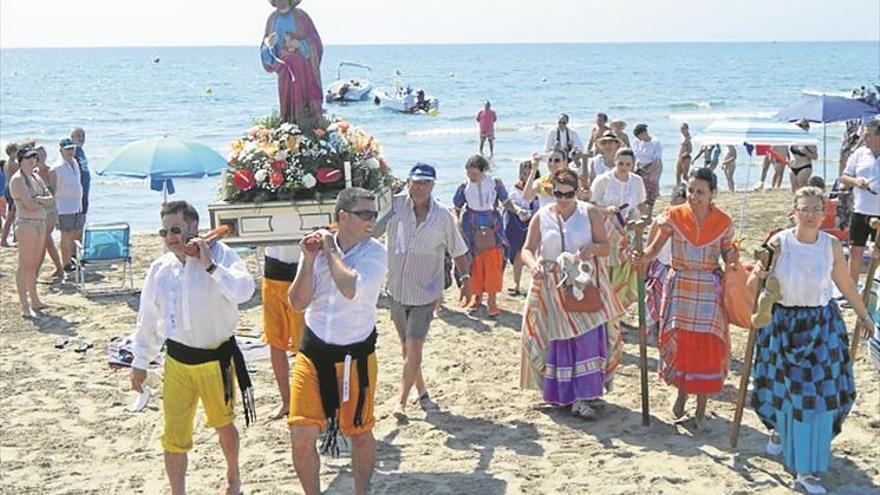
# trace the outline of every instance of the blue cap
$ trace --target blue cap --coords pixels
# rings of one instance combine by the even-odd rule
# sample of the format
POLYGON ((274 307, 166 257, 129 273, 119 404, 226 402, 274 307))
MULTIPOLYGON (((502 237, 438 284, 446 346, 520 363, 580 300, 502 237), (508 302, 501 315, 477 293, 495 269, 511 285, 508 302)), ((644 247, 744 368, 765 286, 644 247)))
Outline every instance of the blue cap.
POLYGON ((436 181, 436 171, 434 167, 425 163, 419 162, 410 170, 409 177, 410 180, 421 181, 436 181))
POLYGON ((62 149, 73 149, 77 147, 76 143, 71 139, 69 138, 65 138, 59 141, 59 148, 62 149))

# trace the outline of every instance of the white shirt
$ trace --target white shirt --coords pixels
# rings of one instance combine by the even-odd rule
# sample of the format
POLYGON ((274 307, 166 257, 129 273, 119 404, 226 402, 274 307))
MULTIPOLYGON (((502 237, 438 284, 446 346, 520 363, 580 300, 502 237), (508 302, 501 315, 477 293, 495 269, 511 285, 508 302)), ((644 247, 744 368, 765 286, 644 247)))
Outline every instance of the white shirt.
POLYGON ((792 228, 779 233, 781 244, 781 255, 774 269, 774 274, 779 282, 782 296, 781 305, 792 307, 819 307, 827 305, 833 295, 833 283, 831 275, 833 268, 833 254, 831 236, 820 230, 816 243, 808 244, 800 242, 795 235, 792 228))
POLYGON ((542 207, 537 214, 540 224, 541 237, 540 248, 540 257, 546 260, 555 261, 563 251, 563 233, 565 252, 575 253, 582 247, 592 243, 592 231, 587 202, 577 201, 576 210, 568 219, 562 221, 563 232, 560 233, 558 216, 551 205, 542 207))
POLYGON ((643 179, 639 176, 629 172, 627 181, 622 181, 615 177, 613 172, 608 172, 597 177, 592 186, 592 202, 597 205, 602 207, 613 206, 630 205, 622 212, 625 216, 633 212, 637 212, 637 206, 646 201, 646 193, 643 179))
POLYGON ((445 277, 444 272, 445 254, 447 250, 454 259, 468 253, 468 247, 457 226, 453 214, 432 198, 427 216, 421 223, 417 223, 412 201, 406 192, 394 197, 392 204, 394 216, 390 221, 386 233, 386 248, 388 252, 388 294, 396 301, 405 305, 423 305, 435 302, 443 295, 445 277))
POLYGON ((165 254, 152 263, 146 276, 141 294, 133 347, 134 360, 132 364, 134 368, 147 369, 147 365, 159 352, 165 340, 170 339, 190 347, 205 349, 214 349, 230 338, 238 322, 238 305, 247 302, 253 294, 255 285, 246 265, 234 251, 219 241, 210 250, 217 269, 211 275, 194 259, 188 259, 184 264, 171 252, 165 254))
POLYGON ((849 176, 865 178, 868 182, 868 187, 877 194, 873 194, 860 188, 853 188, 854 194, 854 211, 863 215, 880 216, 880 157, 875 156, 867 146, 861 146, 853 152, 847 162, 844 174, 849 176))
MULTIPOLYGON (((364 341, 372 332, 375 326, 376 306, 387 272, 387 255, 385 247, 374 239, 367 239, 353 247, 344 255, 337 242, 337 250, 346 266, 356 272, 355 295, 354 299, 347 299, 336 286, 330 272, 327 260, 322 251, 317 255, 314 261, 312 298, 305 312, 305 324, 320 339, 326 343, 334 345, 347 345, 364 341)), ((299 262, 302 267, 303 256, 299 262)))
POLYGON ((276 260, 289 264, 298 262, 302 251, 298 245, 281 245, 279 246, 267 246, 265 249, 265 255, 276 260))
POLYGON ((659 141, 653 138, 649 141, 644 141, 636 139, 633 145, 633 150, 635 154, 637 164, 647 165, 647 164, 662 159, 662 147, 659 141))
POLYGON ((613 172, 615 166, 613 162, 610 165, 605 163, 602 155, 599 154, 589 160, 588 165, 588 171, 589 175, 593 180, 603 174, 607 172, 613 172))
POLYGON ((569 139, 571 143, 571 151, 583 152, 583 146, 580 138, 576 131, 570 128, 562 131, 557 127, 548 131, 545 144, 545 151, 551 152, 557 147, 561 148, 562 150, 569 151, 569 139))
POLYGON ((496 202, 498 195, 496 189, 496 184, 495 179, 485 174, 483 180, 479 182, 467 182, 464 188, 464 198, 467 205, 468 209, 476 211, 491 211, 495 209, 496 202))
POLYGON ((80 176, 81 172, 79 166, 76 161, 66 162, 61 158, 55 162, 51 168, 56 177, 56 190, 54 195, 59 214, 75 214, 81 212, 82 204, 82 195, 83 193, 80 176))

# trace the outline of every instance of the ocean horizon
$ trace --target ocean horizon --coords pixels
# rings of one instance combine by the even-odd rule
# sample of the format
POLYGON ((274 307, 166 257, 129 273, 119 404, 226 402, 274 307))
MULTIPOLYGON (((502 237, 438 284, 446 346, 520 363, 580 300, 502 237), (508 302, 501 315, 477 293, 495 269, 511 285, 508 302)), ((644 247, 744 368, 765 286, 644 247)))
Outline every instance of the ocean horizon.
MULTIPOLYGON (((628 121, 627 132, 642 121, 664 146, 663 191, 673 185, 679 122, 689 122, 694 135, 714 119, 771 119, 776 111, 799 98, 803 90, 845 91, 880 80, 880 45, 874 42, 761 42, 728 42, 352 45, 326 45, 321 72, 325 87, 334 80, 339 61, 359 62, 371 66, 374 85, 389 85, 396 70, 401 72, 404 80, 440 98, 440 113, 436 117, 395 114, 365 102, 343 105, 325 105, 325 110, 364 128, 378 138, 395 174, 402 177, 416 160, 434 164, 440 173, 434 196, 448 204, 456 185, 464 179, 463 163, 478 149, 475 113, 488 98, 498 114, 495 174, 511 186, 518 162, 543 147, 545 135, 561 111, 571 114, 573 127, 586 143, 591 125, 598 111, 628 121)), ((226 156, 230 145, 256 119, 277 109, 276 77, 261 70, 257 45, 210 47, 7 48, 0 49, 0 141, 9 142, 33 136, 46 144, 50 161, 57 159, 56 143, 75 125, 87 129, 86 147, 93 174, 90 222, 128 221, 136 232, 155 231, 162 194, 150 191, 146 181, 93 175, 113 150, 134 140, 166 135, 203 142, 226 156)), ((206 215, 206 205, 217 197, 218 177, 199 180, 177 180, 175 199, 189 199, 206 215)), ((836 178, 842 124, 828 125, 828 179, 836 178)), ((744 148, 738 147, 737 184, 743 188, 755 183, 760 171, 757 159, 750 168, 744 148)), ((818 159, 813 172, 822 172, 821 145, 818 159)), ((821 139, 822 127, 817 124, 812 131, 821 139)))

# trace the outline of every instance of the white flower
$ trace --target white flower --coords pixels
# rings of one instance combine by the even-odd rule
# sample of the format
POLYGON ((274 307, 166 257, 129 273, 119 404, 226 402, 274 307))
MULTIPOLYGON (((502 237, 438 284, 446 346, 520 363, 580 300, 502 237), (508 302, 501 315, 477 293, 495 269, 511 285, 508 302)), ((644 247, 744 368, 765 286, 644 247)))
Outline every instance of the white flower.
POLYGON ((288 154, 287 150, 280 149, 275 155, 274 158, 276 160, 286 160, 288 156, 288 154))
POLYGON ((363 162, 366 167, 371 170, 375 170, 379 169, 380 165, 380 163, 377 159, 373 158, 369 158, 363 162))
POLYGON ((258 184, 260 184, 265 183, 268 177, 268 174, 266 170, 261 168, 260 170, 256 171, 255 175, 255 179, 258 184))
POLYGON ((338 127, 338 123, 334 122, 327 126, 327 132, 330 133, 337 131, 338 127))
POLYGON ((307 189, 311 189, 317 185, 317 179, 310 173, 303 175, 302 180, 303 186, 307 189))

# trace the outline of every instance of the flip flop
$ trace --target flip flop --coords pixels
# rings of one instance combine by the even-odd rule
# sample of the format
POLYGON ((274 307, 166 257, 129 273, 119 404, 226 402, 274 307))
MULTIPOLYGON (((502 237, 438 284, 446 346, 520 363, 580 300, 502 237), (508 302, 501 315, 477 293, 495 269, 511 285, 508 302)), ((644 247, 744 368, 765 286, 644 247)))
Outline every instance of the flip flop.
POLYGON ((81 341, 74 350, 75 352, 80 353, 85 353, 94 346, 90 343, 85 341, 81 341))
POLYGON ((136 396, 132 403, 130 407, 130 412, 138 412, 144 409, 148 403, 151 396, 151 390, 145 383, 142 387, 142 392, 136 396))
POLYGON ((66 337, 60 337, 55 341, 54 346, 57 349, 62 349, 66 346, 69 341, 70 340, 66 337))

